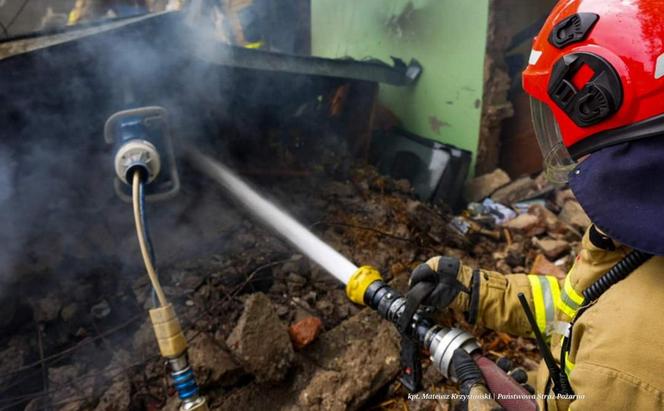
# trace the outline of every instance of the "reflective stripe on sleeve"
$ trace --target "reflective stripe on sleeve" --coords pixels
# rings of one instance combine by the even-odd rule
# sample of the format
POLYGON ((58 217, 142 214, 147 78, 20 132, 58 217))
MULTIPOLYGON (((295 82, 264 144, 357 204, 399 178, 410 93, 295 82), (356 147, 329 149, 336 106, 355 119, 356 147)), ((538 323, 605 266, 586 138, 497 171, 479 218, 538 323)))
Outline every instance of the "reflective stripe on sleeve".
POLYGON ((565 280, 564 284, 563 291, 560 297, 558 307, 561 311, 571 318, 574 318, 579 308, 584 301, 584 297, 576 292, 573 288, 570 281, 570 276, 568 275, 565 280))
POLYGON ((538 328, 542 333, 546 335, 550 325, 554 323, 556 302, 560 297, 560 291, 556 279, 550 276, 528 275, 528 277, 531 287, 535 312, 535 316, 538 328))
POLYGON ((569 377, 575 366, 575 362, 574 364, 569 358, 569 352, 565 352, 565 372, 568 376, 569 377))

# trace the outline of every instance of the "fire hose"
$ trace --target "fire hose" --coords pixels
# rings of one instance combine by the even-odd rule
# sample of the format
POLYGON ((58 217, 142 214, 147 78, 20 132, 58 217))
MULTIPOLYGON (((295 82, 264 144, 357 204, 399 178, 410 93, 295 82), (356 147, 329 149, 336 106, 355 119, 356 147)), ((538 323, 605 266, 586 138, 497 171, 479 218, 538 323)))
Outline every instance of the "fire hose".
POLYGON ((160 187, 170 189, 175 183, 170 176, 174 175, 173 162, 163 158, 172 154, 164 110, 157 107, 149 107, 116 113, 107 122, 105 133, 108 142, 115 142, 115 168, 117 179, 116 189, 123 189, 122 183, 131 187, 131 199, 137 236, 141 255, 156 298, 155 307, 148 311, 161 354, 168 362, 174 387, 181 402, 180 411, 208 411, 206 398, 199 394, 199 388, 187 356, 188 345, 173 306, 169 303, 160 283, 155 266, 153 253, 147 228, 144 206, 145 200, 145 184, 154 184, 161 177, 160 187))
POLYGON ((403 374, 401 380, 407 388, 414 390, 419 388, 421 360, 419 356, 422 350, 428 352, 433 365, 446 377, 452 380, 456 378, 452 365, 452 356, 457 349, 462 349, 472 356, 497 402, 508 410, 536 410, 537 406, 529 392, 489 359, 482 355, 482 350, 474 337, 461 329, 441 327, 432 321, 426 308, 419 309, 408 319, 407 324, 399 326, 406 307, 406 299, 397 291, 384 282, 381 275, 375 268, 366 266, 358 268, 307 230, 289 215, 259 195, 227 168, 194 148, 190 148, 186 153, 192 165, 219 183, 252 213, 319 264, 338 279, 346 284, 346 296, 356 304, 364 305, 376 311, 385 319, 395 324, 402 335, 401 357, 403 374))
POLYGON ((133 170, 132 185, 132 199, 135 223, 140 250, 147 273, 159 303, 159 307, 152 308, 149 312, 151 320, 160 350, 162 356, 166 358, 171 368, 171 376, 175 388, 182 403, 181 410, 207 410, 205 397, 200 396, 198 387, 193 372, 186 355, 187 343, 180 324, 173 307, 168 301, 162 288, 153 262, 153 258, 148 248, 148 235, 145 226, 144 215, 140 206, 143 201, 143 172, 139 167, 133 170))
MULTIPOLYGON (((395 324, 401 335, 402 384, 412 392, 421 388, 421 352, 428 352, 434 367, 451 380, 457 380, 451 358, 459 348, 469 354, 477 365, 496 401, 507 410, 536 410, 537 406, 527 390, 486 357, 474 337, 461 329, 441 327, 430 318, 430 310, 425 307, 411 307, 404 296, 384 282, 377 269, 366 266, 359 268, 325 243, 287 214, 258 194, 228 169, 196 149, 190 148, 187 152, 188 158, 195 167, 219 183, 247 209, 346 285, 346 296, 356 304, 364 305, 376 311, 385 319, 395 324)), ((182 402, 180 410, 208 410, 205 397, 201 396, 187 356, 187 343, 173 307, 168 301, 159 281, 151 249, 144 213, 145 185, 149 184, 153 197, 163 196, 177 191, 178 183, 165 110, 157 106, 118 112, 107 121, 105 132, 107 142, 114 145, 115 152, 116 190, 121 197, 126 197, 126 188, 130 186, 137 235, 142 258, 158 304, 149 312, 161 354, 169 363, 174 386, 182 402)))

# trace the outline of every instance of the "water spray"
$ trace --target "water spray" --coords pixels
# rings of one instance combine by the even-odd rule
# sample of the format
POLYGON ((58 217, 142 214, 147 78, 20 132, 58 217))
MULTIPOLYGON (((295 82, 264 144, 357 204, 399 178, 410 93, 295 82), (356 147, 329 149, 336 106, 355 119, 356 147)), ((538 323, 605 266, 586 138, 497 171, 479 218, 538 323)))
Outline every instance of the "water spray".
POLYGON ((135 223, 140 250, 153 291, 155 307, 149 310, 149 314, 161 354, 170 365, 173 384, 181 401, 180 411, 208 411, 205 397, 199 395, 199 389, 187 356, 187 342, 173 307, 168 301, 160 283, 155 266, 155 259, 146 222, 145 203, 146 198, 160 199, 175 193, 179 187, 166 112, 162 107, 146 107, 117 113, 109 118, 105 127, 106 141, 114 146, 114 166, 117 178, 115 187, 118 195, 132 202, 135 223), (129 190, 131 197, 126 194, 129 190))
POLYGON ((427 351, 433 364, 445 377, 456 381, 452 364, 452 355, 458 349, 462 349, 472 356, 482 372, 488 387, 502 406, 509 410, 537 410, 536 402, 530 399, 528 391, 508 375, 492 361, 482 355, 481 348, 474 337, 461 329, 441 327, 431 320, 429 310, 423 307, 411 314, 406 312, 407 299, 385 283, 377 269, 368 266, 358 267, 321 240, 285 212, 261 196, 226 167, 194 148, 188 148, 187 155, 191 163, 202 172, 219 183, 232 194, 234 198, 264 223, 282 236, 302 252, 346 285, 346 296, 356 304, 367 306, 375 310, 385 319, 395 324, 401 335, 401 356, 402 374, 399 380, 411 391, 421 390, 421 351, 427 351))

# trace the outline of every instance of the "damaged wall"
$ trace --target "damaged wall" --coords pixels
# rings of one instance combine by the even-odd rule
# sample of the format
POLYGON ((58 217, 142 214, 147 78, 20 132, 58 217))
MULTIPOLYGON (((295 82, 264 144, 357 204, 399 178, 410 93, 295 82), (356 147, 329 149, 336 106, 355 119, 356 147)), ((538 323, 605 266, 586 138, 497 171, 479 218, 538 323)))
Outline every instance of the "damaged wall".
POLYGON ((380 100, 400 118, 407 130, 418 134, 476 152, 482 103, 483 73, 487 23, 488 0, 467 1, 451 0, 368 0, 359 2, 351 0, 312 0, 312 54, 328 57, 378 58, 387 61, 393 56, 406 60, 417 59, 424 67, 423 75, 413 88, 400 88, 381 85, 380 100))
POLYGON ((477 157, 476 174, 481 175, 491 171, 499 166, 514 177, 524 174, 532 174, 541 170, 541 157, 535 139, 530 116, 529 101, 521 86, 521 73, 526 67, 533 36, 536 36, 548 13, 555 4, 555 0, 538 0, 526 2, 519 0, 491 0, 489 6, 489 22, 486 51, 484 93, 481 126, 477 157))

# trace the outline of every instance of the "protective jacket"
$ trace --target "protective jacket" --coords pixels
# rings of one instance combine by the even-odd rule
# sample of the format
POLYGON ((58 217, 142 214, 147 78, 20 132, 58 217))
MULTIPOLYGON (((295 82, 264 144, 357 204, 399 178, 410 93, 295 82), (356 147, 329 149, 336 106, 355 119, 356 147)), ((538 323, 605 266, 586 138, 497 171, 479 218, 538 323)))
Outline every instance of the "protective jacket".
MULTIPOLYGON (((625 279, 612 286, 593 304, 579 315, 572 327, 567 327, 577 314, 583 301, 582 292, 630 252, 629 247, 618 245, 612 251, 593 244, 587 231, 582 241, 582 247, 573 266, 563 282, 549 276, 518 274, 508 275, 462 266, 457 277, 464 285, 475 289, 475 294, 459 293, 451 307, 468 315, 477 323, 491 329, 519 336, 532 336, 532 330, 517 297, 518 293, 524 293, 535 315, 539 330, 549 338, 554 358, 561 359, 561 343, 564 334, 571 332, 569 349, 562 353, 565 363, 565 369, 576 397, 571 399, 547 399, 548 410, 664 410, 664 257, 653 257, 634 271, 625 279), (471 286, 473 276, 477 284, 471 286)), ((552 391, 545 392, 549 371, 543 362, 538 366, 536 393, 554 395, 552 391)), ((537 401, 543 410, 545 399, 541 398, 537 401)))

